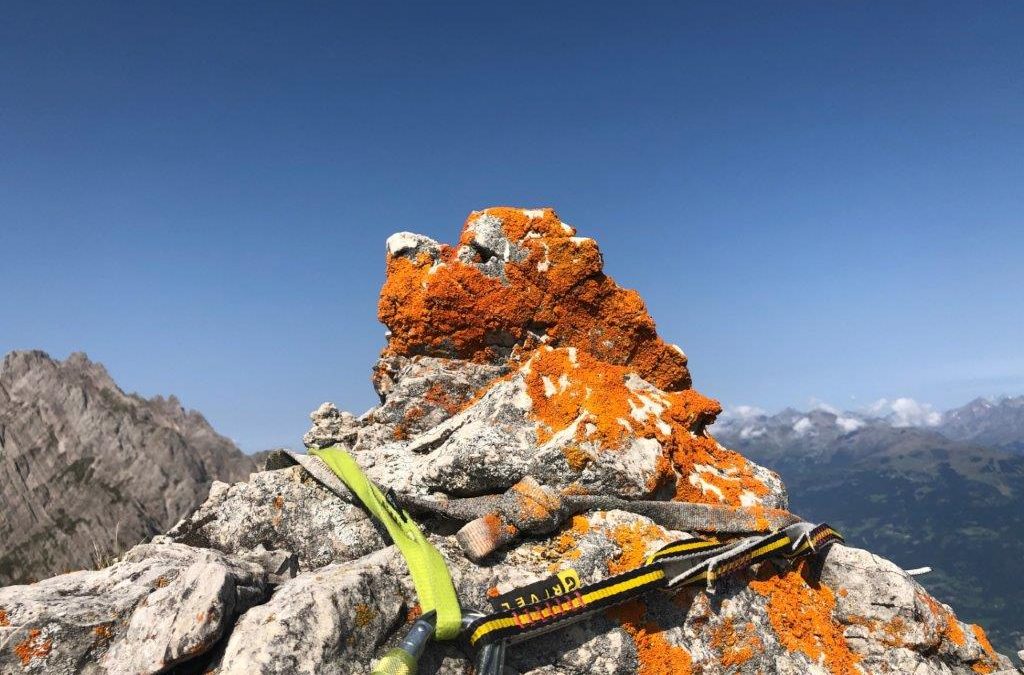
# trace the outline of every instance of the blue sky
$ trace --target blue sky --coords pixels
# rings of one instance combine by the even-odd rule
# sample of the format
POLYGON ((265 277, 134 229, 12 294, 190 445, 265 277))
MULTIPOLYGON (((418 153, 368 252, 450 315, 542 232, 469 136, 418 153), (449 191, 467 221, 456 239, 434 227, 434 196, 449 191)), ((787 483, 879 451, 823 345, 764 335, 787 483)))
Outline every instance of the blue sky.
POLYGON ((358 413, 376 402, 368 376, 384 336, 374 314, 388 233, 409 229, 451 242, 469 210, 493 205, 550 206, 603 248, 608 273, 643 295, 664 337, 685 347, 698 389, 730 405, 859 407, 882 397, 908 396, 946 408, 978 395, 1024 394, 1024 2, 495 3, 11 3, 0 23, 0 350, 41 348, 60 358, 77 349, 104 363, 125 389, 146 395, 174 393, 248 450, 299 444, 309 411, 325 399, 358 413))

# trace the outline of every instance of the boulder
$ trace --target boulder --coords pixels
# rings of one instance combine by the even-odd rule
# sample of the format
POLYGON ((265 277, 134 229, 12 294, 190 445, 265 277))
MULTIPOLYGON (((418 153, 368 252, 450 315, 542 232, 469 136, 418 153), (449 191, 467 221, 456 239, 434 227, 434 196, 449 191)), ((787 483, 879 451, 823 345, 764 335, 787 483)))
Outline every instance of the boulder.
POLYGON ((88 673, 133 674, 165 672, 175 665, 201 657, 231 630, 237 617, 266 598, 268 588, 264 571, 256 564, 235 559, 213 550, 177 544, 142 544, 128 551, 120 561, 102 570, 72 572, 33 584, 0 588, 0 673, 38 673, 57 674, 88 673))
POLYGON ((393 546, 351 562, 329 565, 302 574, 281 584, 266 603, 250 610, 238 622, 227 644, 217 672, 221 675, 252 675, 278 673, 305 675, 333 672, 365 672, 374 652, 404 615, 405 601, 399 581, 402 574, 400 555, 393 546))

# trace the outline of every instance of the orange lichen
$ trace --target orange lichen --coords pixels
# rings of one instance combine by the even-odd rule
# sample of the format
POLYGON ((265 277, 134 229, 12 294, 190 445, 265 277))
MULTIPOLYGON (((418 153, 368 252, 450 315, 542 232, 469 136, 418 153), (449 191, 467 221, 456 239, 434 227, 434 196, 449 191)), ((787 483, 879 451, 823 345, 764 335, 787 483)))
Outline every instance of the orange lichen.
POLYGON ((590 532, 591 528, 589 519, 585 516, 581 515, 573 515, 570 521, 570 526, 572 530, 582 535, 590 532))
POLYGON ((113 636, 113 632, 111 624, 99 624, 92 629, 98 640, 109 640, 113 636))
POLYGON ((579 538, 583 535, 590 531, 590 524, 587 518, 581 515, 574 515, 571 520, 568 527, 556 537, 552 545, 552 552, 560 558, 577 559, 581 556, 581 552, 578 548, 579 538))
POLYGON ((738 633, 731 618, 725 617, 721 623, 713 629, 710 642, 711 646, 720 652, 720 663, 727 668, 735 667, 747 662, 758 652, 762 650, 763 645, 752 622, 747 622, 738 633))
POLYGON ((970 627, 977 640, 987 655, 991 657, 996 657, 997 655, 988 638, 984 630, 980 625, 972 624, 970 627))
POLYGON ((754 475, 752 465, 742 456, 723 447, 703 432, 703 427, 721 411, 718 403, 694 391, 659 392, 629 379, 631 369, 601 362, 583 350, 544 348, 534 351, 524 368, 526 389, 532 401, 531 414, 536 420, 538 441, 544 443, 556 434, 575 426, 574 442, 564 450, 570 467, 577 471, 585 455, 578 445, 587 444, 606 450, 619 450, 631 439, 638 437, 657 440, 663 452, 646 487, 653 492, 665 480, 675 480, 675 498, 682 501, 738 505, 768 494, 769 488, 754 475))
POLYGON ((426 411, 420 406, 413 406, 405 411, 402 421, 398 423, 393 432, 394 437, 398 440, 407 440, 410 436, 410 431, 414 429, 414 425, 426 415, 426 411))
POLYGON ((503 537, 505 532, 513 534, 515 532, 508 532, 508 528, 516 529, 512 526, 507 525, 502 521, 501 517, 494 513, 490 513, 482 517, 481 521, 487 528, 488 532, 492 539, 497 540, 503 537))
POLYGON ((581 471, 592 461, 592 457, 586 451, 575 445, 571 445, 562 449, 569 467, 576 471, 581 471))
POLYGON ((169 585, 169 580, 162 575, 157 577, 155 581, 155 588, 163 588, 169 585))
POLYGON ((918 592, 918 598, 926 604, 936 619, 938 632, 941 638, 947 639, 957 646, 963 646, 966 642, 966 636, 958 621, 951 611, 947 609, 936 600, 930 596, 924 593, 918 592))
POLYGON ((504 262, 503 277, 489 276, 478 268, 459 259, 459 249, 442 245, 435 256, 424 252, 412 259, 407 255, 389 256, 377 316, 391 331, 385 354, 454 356, 484 362, 503 361, 511 344, 539 345, 536 338, 542 334, 548 344, 584 348, 606 363, 630 365, 646 379, 667 390, 682 390, 691 385, 684 354, 661 340, 641 298, 635 291, 621 289, 602 270, 603 262, 595 241, 572 236, 575 230, 563 225, 551 208, 528 214, 519 209, 500 207, 470 214, 460 237, 461 250, 484 262, 475 246, 475 222, 485 216, 499 218, 506 238, 522 253, 504 262))
POLYGON ((619 547, 621 552, 617 557, 609 560, 608 565, 609 572, 616 574, 634 569, 642 564, 648 555, 647 551, 649 543, 655 540, 665 540, 664 530, 654 524, 638 522, 614 526, 609 533, 610 537, 619 547))
POLYGON ((354 606, 355 612, 354 622, 357 627, 361 628, 370 624, 374 619, 376 615, 375 611, 368 605, 364 603, 358 603, 354 606))
POLYGON ((655 622, 646 619, 646 606, 639 600, 634 600, 607 611, 608 616, 619 621, 625 631, 630 635, 636 647, 639 666, 637 675, 690 675, 693 671, 692 655, 685 648, 672 644, 666 639, 663 629, 655 622))
POLYGON ((430 403, 445 410, 449 415, 453 415, 460 410, 464 402, 460 397, 454 396, 443 387, 440 382, 435 382, 425 393, 423 397, 425 401, 430 403))
POLYGON ((807 568, 804 560, 791 569, 777 575, 772 575, 768 566, 764 566, 756 579, 750 581, 750 588, 768 598, 767 613, 771 625, 782 646, 789 650, 802 653, 814 662, 821 660, 831 673, 845 675, 861 672, 857 664, 861 658, 851 651, 844 638, 842 628, 833 617, 835 597, 831 589, 822 584, 811 586, 802 575, 807 568))
POLYGON ((753 467, 743 456, 720 445, 710 436, 691 436, 681 438, 671 449, 672 461, 680 475, 676 485, 675 499, 679 501, 711 503, 717 502, 733 505, 741 505, 745 494, 761 498, 769 493, 768 487, 754 475, 753 467))
POLYGON ((899 647, 905 645, 905 634, 907 629, 905 621, 900 616, 895 616, 884 625, 882 629, 885 636, 883 640, 886 645, 899 647))
POLYGON ((489 598, 496 598, 501 594, 499 590, 496 586, 491 586, 486 591, 486 596, 489 598))
POLYGON ((50 653, 52 646, 52 639, 40 639, 41 635, 41 629, 30 629, 28 637, 14 646, 13 651, 19 658, 23 666, 27 666, 31 663, 33 659, 44 658, 50 653))
POLYGON ((410 623, 418 619, 423 613, 422 606, 418 603, 414 603, 408 610, 406 614, 406 621, 410 623))
POLYGON ((10 625, 10 622, 6 611, 0 608, 0 627, 6 627, 10 625))
MULTIPOLYGON (((859 626, 865 628, 870 633, 875 633, 878 626, 878 621, 858 615, 849 615, 844 622, 847 626, 859 626)), ((883 642, 888 644, 888 638, 883 637, 883 642)))
POLYGON ((970 628, 976 639, 981 646, 987 658, 978 661, 972 664, 972 669, 976 672, 986 675, 995 671, 999 667, 998 660, 998 655, 992 646, 985 632, 982 627, 976 624, 971 624, 970 628))
POLYGON ((586 495, 590 494, 590 490, 584 486, 577 482, 573 482, 561 490, 562 495, 586 495))
POLYGON ((541 489, 534 484, 530 485, 523 483, 518 483, 509 490, 509 496, 514 498, 514 505, 520 520, 524 521, 535 520, 544 520, 550 517, 553 509, 558 509, 558 502, 553 500, 541 489))

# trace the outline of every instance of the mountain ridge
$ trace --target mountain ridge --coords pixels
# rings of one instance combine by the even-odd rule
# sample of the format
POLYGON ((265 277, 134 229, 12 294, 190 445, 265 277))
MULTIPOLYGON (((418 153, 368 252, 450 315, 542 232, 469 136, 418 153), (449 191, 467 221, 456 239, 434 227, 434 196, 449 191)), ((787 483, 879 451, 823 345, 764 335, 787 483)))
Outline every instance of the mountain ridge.
POLYGON ((0 477, 5 487, 0 503, 0 538, 8 542, 0 556, 0 584, 24 581, 93 564, 166 528, 200 502, 214 479, 239 480, 256 467, 228 438, 217 434, 200 412, 185 409, 175 396, 146 398, 122 391, 102 364, 91 361, 85 353, 74 352, 61 362, 38 350, 8 352, 0 365, 0 477))

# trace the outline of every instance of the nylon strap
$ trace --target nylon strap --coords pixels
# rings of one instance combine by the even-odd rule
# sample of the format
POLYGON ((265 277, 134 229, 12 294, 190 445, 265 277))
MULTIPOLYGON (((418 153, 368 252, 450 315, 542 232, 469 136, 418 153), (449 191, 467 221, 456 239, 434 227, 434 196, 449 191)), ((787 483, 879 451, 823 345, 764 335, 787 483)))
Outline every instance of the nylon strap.
POLYGON ((373 482, 368 478, 349 453, 341 447, 334 446, 326 448, 310 450, 310 454, 317 456, 331 469, 360 500, 367 510, 382 523, 403 555, 412 577, 423 613, 437 610, 436 639, 449 640, 457 637, 461 627, 461 611, 453 584, 445 561, 438 550, 430 543, 406 511, 387 499, 373 482))
POLYGON ((704 582, 710 586, 717 579, 770 558, 793 560, 843 540, 840 534, 826 524, 816 526, 802 522, 763 537, 752 537, 733 544, 694 539, 671 543, 652 555, 638 568, 579 588, 575 592, 525 606, 493 613, 478 619, 467 627, 465 634, 470 647, 475 650, 501 640, 516 643, 560 628, 583 619, 597 612, 620 604, 655 589, 675 589, 704 582))

